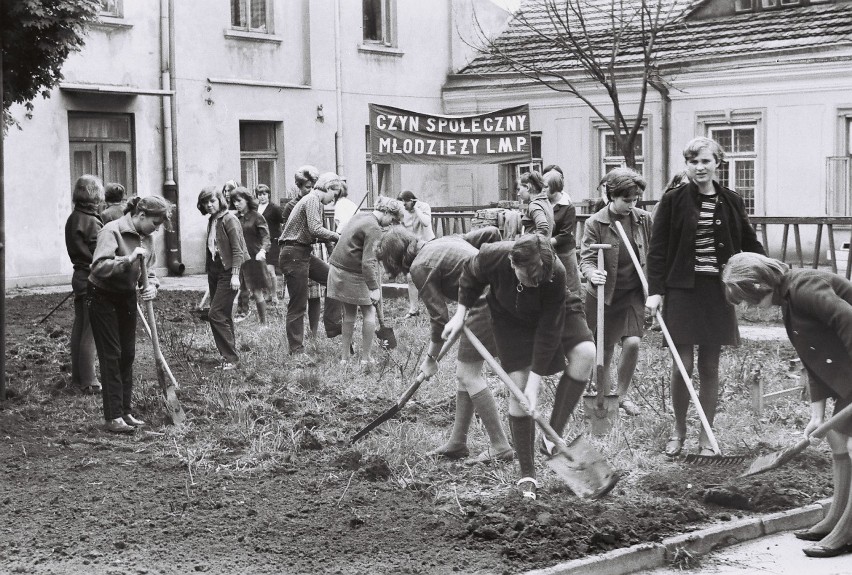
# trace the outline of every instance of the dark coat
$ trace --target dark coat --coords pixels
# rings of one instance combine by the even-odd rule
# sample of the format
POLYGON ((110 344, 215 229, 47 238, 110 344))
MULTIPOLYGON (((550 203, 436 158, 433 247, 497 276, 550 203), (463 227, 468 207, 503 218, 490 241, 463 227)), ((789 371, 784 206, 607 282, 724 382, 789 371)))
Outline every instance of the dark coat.
POLYGON ((271 243, 270 247, 267 254, 267 262, 271 265, 278 262, 278 258, 280 247, 278 243, 278 239, 281 235, 283 224, 283 220, 281 207, 270 202, 266 205, 264 210, 261 214, 267 222, 271 243))
POLYGON ((98 234, 104 225, 100 217, 92 208, 76 207, 73 211, 66 222, 65 231, 65 241, 68 254, 73 265, 72 288, 75 294, 85 293, 94 252, 96 247, 98 234))
POLYGON ((852 392, 852 308, 852 282, 839 275, 820 270, 798 269, 789 272, 785 275, 777 292, 781 300, 782 313, 789 338, 808 372, 812 402, 828 398, 847 398, 852 392))
MULTIPOLYGON (((700 194, 696 184, 690 182, 665 193, 655 211, 648 258, 648 273, 649 295, 665 295, 667 288, 690 289, 694 287, 695 269, 695 240, 699 214, 700 194)), ((719 199, 714 214, 714 232, 717 262, 721 268, 732 255, 744 251, 766 254, 762 245, 758 240, 756 233, 749 220, 742 198, 735 192, 713 182, 719 199)))
POLYGON ((254 258, 261 249, 268 253, 270 246, 270 232, 265 218, 255 210, 250 209, 244 214, 237 212, 236 215, 242 226, 245 244, 250 258, 254 258))

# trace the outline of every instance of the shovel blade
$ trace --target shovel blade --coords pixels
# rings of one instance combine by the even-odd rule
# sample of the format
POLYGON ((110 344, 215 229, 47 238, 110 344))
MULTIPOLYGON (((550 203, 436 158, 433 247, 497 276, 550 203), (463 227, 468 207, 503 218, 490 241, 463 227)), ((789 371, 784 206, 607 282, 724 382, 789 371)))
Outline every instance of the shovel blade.
POLYGON ((749 467, 740 477, 745 477, 757 474, 777 468, 789 462, 796 456, 802 452, 810 445, 810 441, 802 441, 793 446, 780 451, 774 452, 759 456, 751 463, 749 467))
POLYGON ((614 424, 618 421, 619 415, 619 410, 618 395, 612 394, 603 396, 603 404, 599 406, 597 395, 584 395, 584 414, 586 422, 586 427, 592 435, 597 436, 607 435, 611 431, 614 424))
POLYGON ((397 347, 397 340, 393 328, 389 327, 381 327, 376 330, 376 335, 380 342, 380 346, 384 349, 392 350, 397 347))
POLYGON ((600 452, 585 438, 579 436, 563 447, 559 445, 557 453, 547 460, 547 464, 567 485, 579 498, 600 498, 610 491, 617 483, 620 476, 609 464, 600 452))
POLYGON ((703 466, 726 467, 740 465, 746 462, 746 456, 733 456, 711 455, 687 454, 684 459, 686 463, 703 466))

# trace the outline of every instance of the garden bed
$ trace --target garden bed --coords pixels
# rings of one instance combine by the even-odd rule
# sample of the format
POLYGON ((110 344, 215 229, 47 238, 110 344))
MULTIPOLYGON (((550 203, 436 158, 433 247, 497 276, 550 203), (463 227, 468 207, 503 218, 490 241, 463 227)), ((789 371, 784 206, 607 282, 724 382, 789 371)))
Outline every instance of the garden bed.
MULTIPOLYGON (((321 337, 309 349, 323 361, 315 368, 296 368, 287 354, 282 320, 260 329, 253 317, 237 326, 243 368, 226 374, 213 370, 219 360, 208 327, 190 313, 200 293, 163 291, 155 303, 163 347, 178 382, 189 424, 177 429, 166 425, 148 339, 139 326, 135 396, 140 415, 152 425, 128 438, 101 432, 101 399, 70 391, 68 340, 74 313, 70 300, 42 325, 35 322, 60 301, 64 294, 30 295, 7 299, 7 376, 13 395, 0 408, 0 512, 5 518, 0 539, 0 571, 31 573, 517 573, 758 513, 790 509, 830 496, 830 460, 823 442, 780 470, 745 479, 735 478, 745 468, 694 467, 660 454, 672 420, 667 405, 670 362, 655 331, 646 336, 631 396, 643 411, 637 418, 624 416, 609 436, 592 439, 623 476, 613 492, 598 501, 578 500, 539 460, 541 499, 523 500, 515 490, 516 464, 474 467, 438 461, 425 454, 443 441, 453 420, 453 362, 446 362, 436 378, 425 385, 399 415, 351 447, 347 439, 392 404, 413 379, 429 334, 427 317, 393 320, 400 345, 394 352, 380 352, 378 366, 367 375, 354 366, 339 367, 336 342, 321 337)), ((787 341, 746 341, 740 348, 723 352, 721 401, 715 428, 725 454, 755 455, 797 441, 809 415, 805 400, 789 396, 766 408, 760 420, 751 415, 748 380, 759 366, 767 392, 792 385, 787 362, 796 356, 787 341)), ((487 446, 482 427, 475 421, 469 441, 473 454, 487 446)), ((692 417, 686 450, 695 451, 698 432, 697 417, 692 417)), ((387 318, 404 316, 404 302, 387 302, 387 318)), ((553 378, 543 387, 541 407, 549 413, 553 378)), ((750 323, 778 324, 778 315, 746 316, 750 323)), ((581 412, 570 421, 567 437, 584 430, 581 412)), ((504 409, 508 398, 493 378, 488 377, 504 409)))

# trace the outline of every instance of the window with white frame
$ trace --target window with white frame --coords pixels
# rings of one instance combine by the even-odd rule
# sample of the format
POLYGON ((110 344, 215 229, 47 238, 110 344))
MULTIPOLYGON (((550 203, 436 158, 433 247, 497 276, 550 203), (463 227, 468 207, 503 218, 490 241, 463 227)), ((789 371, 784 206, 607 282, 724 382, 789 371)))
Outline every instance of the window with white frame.
POLYGON ((248 32, 265 33, 270 34, 274 32, 272 24, 272 8, 270 0, 231 0, 231 28, 248 32))
POLYGON ((839 142, 839 155, 826 157, 826 215, 831 216, 847 216, 852 215, 852 164, 852 124, 852 110, 843 110, 840 115, 842 138, 839 142))
MULTIPOLYGON (((601 178, 614 168, 622 167, 626 167, 626 162, 622 152, 616 142, 615 134, 610 130, 602 129, 599 132, 600 175, 601 178)), ((634 143, 635 168, 640 174, 643 173, 645 159, 644 130, 640 130, 637 134, 634 143)))
POLYGON ((365 202, 369 205, 373 205, 377 196, 382 195, 392 197, 397 197, 393 190, 400 190, 401 186, 401 170, 399 165, 391 164, 374 164, 372 161, 371 149, 370 128, 368 124, 365 128, 366 171, 367 193, 368 197, 365 202))
POLYGON ((252 192, 258 184, 265 184, 269 186, 274 196, 269 201, 276 201, 278 196, 276 188, 278 159, 279 159, 276 133, 278 124, 274 122, 247 122, 240 122, 240 155, 241 181, 252 192))
POLYGON ((743 12, 748 12, 753 10, 754 6, 754 0, 734 0, 734 8, 736 13, 743 12))
POLYGON ((100 15, 115 18, 123 18, 123 0, 101 0, 101 7, 99 13, 100 15))
POLYGON ((81 112, 68 112, 68 123, 70 162, 71 170, 70 174, 71 188, 78 177, 85 174, 92 174, 101 178, 104 183, 118 183, 125 187, 127 198, 136 194, 134 174, 133 145, 133 117, 128 114, 108 114, 81 112))
MULTIPOLYGON (((541 173, 543 167, 542 154, 542 149, 541 132, 536 133, 531 133, 531 140, 530 144, 531 152, 531 162, 527 163, 515 164, 514 175, 514 181, 509 193, 513 195, 521 175, 528 172, 535 171, 541 173)), ((505 199, 515 199, 514 197, 505 199)))
POLYGON ((362 0, 362 11, 363 41, 367 44, 378 44, 390 47, 396 45, 396 0, 362 0))
POLYGON ((761 7, 764 9, 768 9, 777 7, 778 5, 779 0, 761 0, 761 7))
POLYGON ((725 160, 717 169, 717 177, 720 184, 734 190, 742 197, 749 215, 755 213, 756 167, 757 155, 757 134, 756 125, 750 123, 708 127, 708 137, 716 141, 723 149, 725 153, 725 160))

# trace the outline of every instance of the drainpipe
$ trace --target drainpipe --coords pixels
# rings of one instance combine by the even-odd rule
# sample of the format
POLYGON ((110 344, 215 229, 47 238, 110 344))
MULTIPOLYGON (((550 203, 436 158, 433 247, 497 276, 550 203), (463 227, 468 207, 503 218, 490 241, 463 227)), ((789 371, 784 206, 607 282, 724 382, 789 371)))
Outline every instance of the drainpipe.
POLYGON ((342 74, 341 51, 340 24, 340 0, 335 0, 334 15, 335 55, 335 80, 336 114, 335 153, 336 173, 340 175, 345 175, 345 164, 343 160, 344 151, 343 146, 343 120, 342 97, 342 74))
POLYGON ((662 155, 661 167, 663 174, 664 185, 673 176, 669 172, 671 141, 671 101, 668 88, 657 78, 651 78, 648 83, 658 91, 661 97, 661 133, 662 155))
MULTIPOLYGON (((170 275, 182 275, 185 270, 185 266, 181 261, 180 231, 179 220, 180 213, 178 208, 179 198, 177 185, 174 179, 174 153, 172 121, 175 104, 173 96, 165 93, 162 98, 163 152, 164 172, 163 197, 175 206, 170 223, 165 229, 166 264, 170 275)), ((171 57, 174 48, 173 41, 174 32, 172 0, 160 0, 160 7, 161 24, 160 28, 161 46, 161 88, 170 92, 172 84, 172 73, 171 57)))

